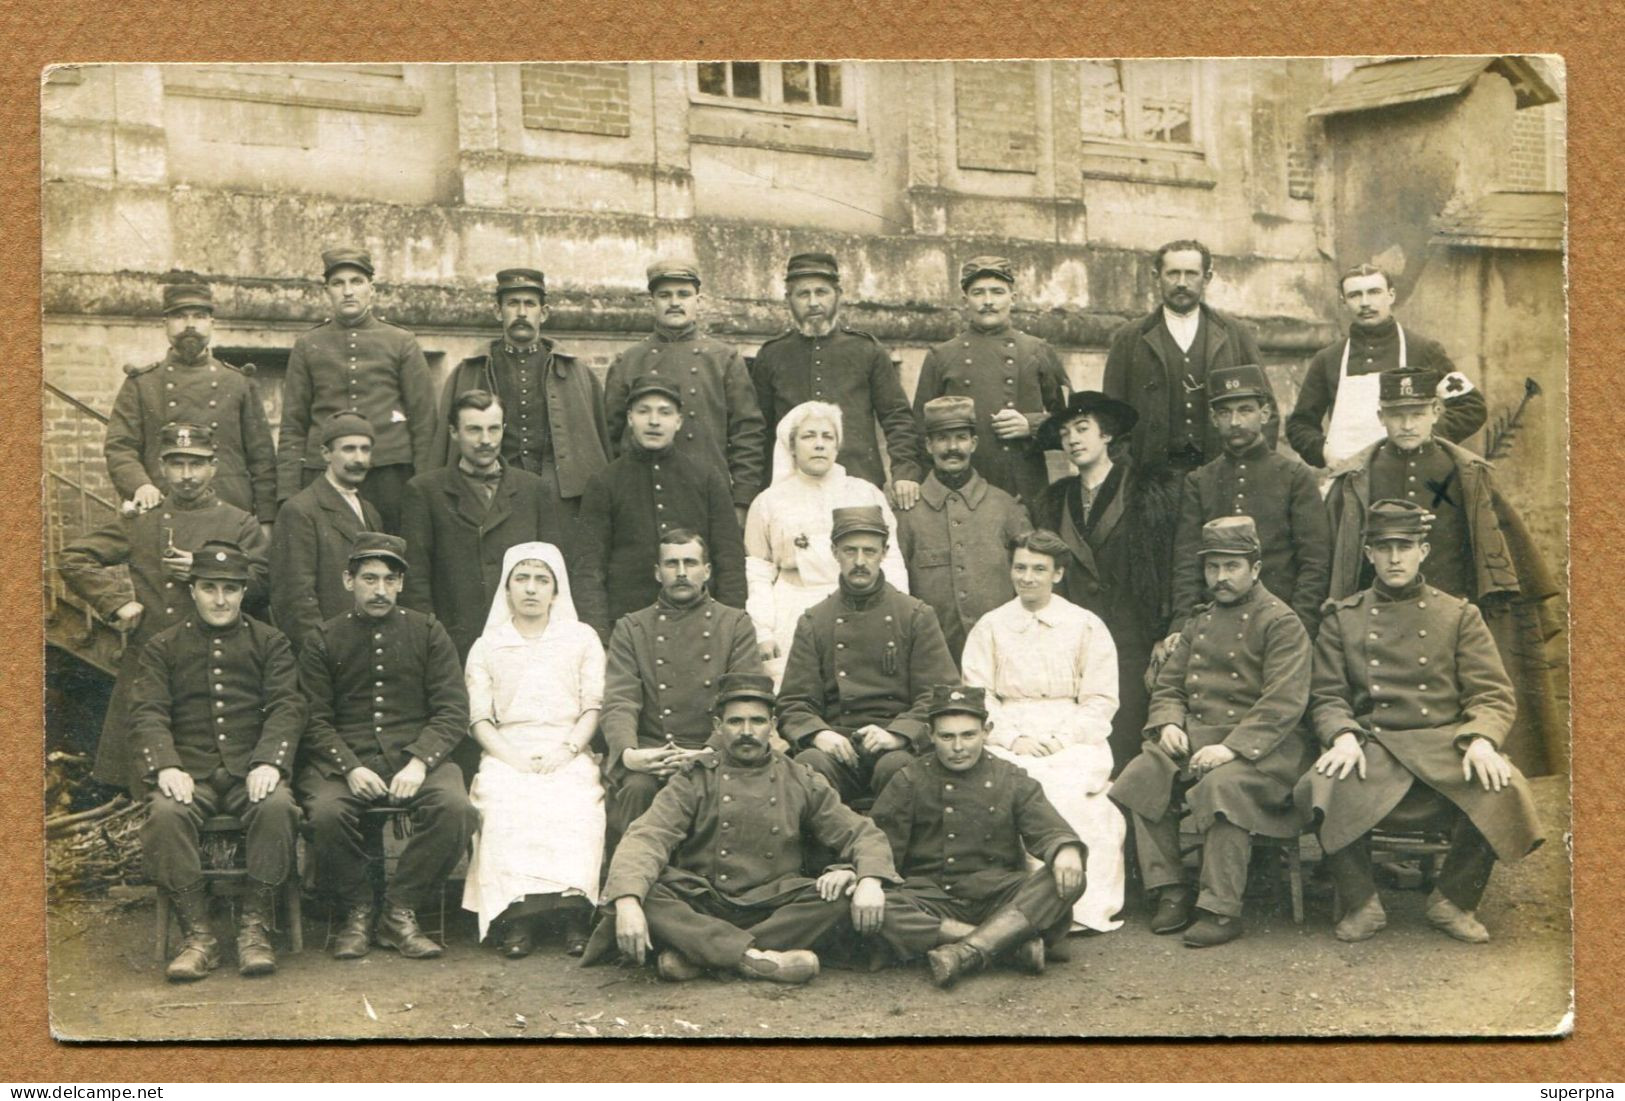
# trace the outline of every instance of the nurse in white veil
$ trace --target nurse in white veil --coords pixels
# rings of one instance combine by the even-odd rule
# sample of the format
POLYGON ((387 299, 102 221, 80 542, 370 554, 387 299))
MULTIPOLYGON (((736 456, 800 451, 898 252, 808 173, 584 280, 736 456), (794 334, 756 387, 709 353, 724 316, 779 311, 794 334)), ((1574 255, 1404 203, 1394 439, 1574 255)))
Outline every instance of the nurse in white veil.
POLYGON ((482 634, 470 650, 464 671, 470 699, 471 732, 483 750, 470 795, 482 818, 466 880, 463 907, 477 913, 482 940, 498 918, 502 953, 516 959, 532 951, 537 915, 556 909, 565 911, 567 952, 579 956, 598 897, 605 828, 604 797, 597 760, 588 750, 601 705, 605 658, 597 633, 577 619, 563 557, 553 544, 532 541, 509 548, 504 557, 502 581, 482 634))

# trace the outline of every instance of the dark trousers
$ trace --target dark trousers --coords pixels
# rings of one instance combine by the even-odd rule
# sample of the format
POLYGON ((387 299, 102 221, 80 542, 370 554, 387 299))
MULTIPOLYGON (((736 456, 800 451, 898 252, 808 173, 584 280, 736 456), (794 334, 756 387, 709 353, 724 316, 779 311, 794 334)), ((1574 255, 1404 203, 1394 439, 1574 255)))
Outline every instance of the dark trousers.
POLYGON ((940 928, 944 919, 979 925, 1005 907, 1014 907, 1022 913, 1035 931, 1044 932, 1070 921, 1071 907, 1077 896, 1065 899, 1057 892, 1052 871, 1046 866, 1013 877, 1003 889, 978 899, 958 899, 932 889, 916 891, 907 886, 887 889, 885 914, 879 935, 902 960, 917 958, 941 943, 940 928))
MULTIPOLYGON (((383 530, 393 534, 401 534, 401 511, 405 485, 414 475, 414 467, 410 464, 390 464, 371 468, 358 492, 359 496, 378 509, 383 530)), ((324 474, 324 468, 302 470, 302 487, 307 486, 324 474)))
MULTIPOLYGON (((454 764, 444 763, 431 770, 416 795, 406 803, 415 827, 385 891, 385 905, 415 910, 430 903, 468 848, 479 823, 478 813, 469 801, 460 770, 454 764)), ((374 803, 352 794, 346 782, 307 768, 300 775, 299 789, 312 829, 312 845, 319 887, 349 906, 370 905, 372 896, 360 823, 362 812, 374 803)))
MULTIPOLYGON (((1493 849, 1465 814, 1457 811, 1451 834, 1450 848, 1434 884, 1441 894, 1463 910, 1472 911, 1476 909, 1486 888, 1495 860, 1493 849)), ((1369 833, 1326 857, 1327 866, 1336 886, 1341 909, 1345 914, 1358 908, 1376 893, 1370 838, 1369 833)))
POLYGON ((639 817, 647 811, 665 783, 664 779, 654 774, 626 771, 608 794, 607 807, 607 832, 612 848, 639 817))
POLYGON ((292 870, 300 813, 288 784, 283 782, 258 803, 249 802, 245 781, 218 768, 210 777, 195 782, 192 804, 180 803, 152 787, 146 793, 148 816, 139 833, 148 877, 162 889, 177 893, 197 886, 204 880, 199 844, 199 827, 211 816, 228 815, 242 819, 245 831, 246 866, 249 879, 260 886, 273 887, 281 884, 292 870))
POLYGON ((907 749, 894 749, 875 756, 859 750, 857 767, 847 765, 810 745, 796 754, 794 759, 819 774, 835 788, 843 803, 849 806, 859 803, 866 807, 877 797, 892 777, 915 758, 907 749))
POLYGON ((831 929, 850 920, 850 899, 843 897, 826 903, 810 883, 775 907, 739 905, 711 893, 688 900, 657 881, 642 903, 655 946, 674 948, 696 963, 711 969, 730 969, 736 966, 747 949, 786 950, 810 948, 831 929))
MULTIPOLYGON (((1215 817, 1203 839, 1197 906, 1212 913, 1234 917, 1241 916, 1251 850, 1251 839, 1248 831, 1221 817, 1215 817)), ((1181 808, 1175 806, 1155 822, 1131 811, 1136 848, 1144 886, 1147 891, 1184 884, 1185 878, 1178 833, 1181 808)))

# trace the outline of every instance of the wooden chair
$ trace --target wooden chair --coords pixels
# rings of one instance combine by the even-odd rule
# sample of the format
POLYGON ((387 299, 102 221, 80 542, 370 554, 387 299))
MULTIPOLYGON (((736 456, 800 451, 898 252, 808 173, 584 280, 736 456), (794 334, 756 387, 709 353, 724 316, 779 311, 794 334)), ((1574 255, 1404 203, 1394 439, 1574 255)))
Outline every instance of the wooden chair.
MULTIPOLYGON (((372 888, 375 907, 380 906, 390 877, 394 872, 401 851, 414 833, 414 824, 410 808, 403 806, 384 804, 365 807, 362 811, 359 820, 368 878, 372 888)), ((445 885, 441 884, 436 924, 432 927, 424 925, 424 931, 445 943, 446 929, 445 885)), ((324 948, 330 945, 334 913, 329 909, 324 930, 324 948)))
MULTIPOLYGON (((240 818, 228 815, 216 815, 208 818, 199 826, 199 842, 206 896, 237 898, 249 888, 246 865, 245 825, 240 818)), ((296 871, 289 875, 279 889, 289 941, 288 952, 297 953, 303 950, 301 879, 296 871)), ((159 963, 167 961, 173 909, 166 891, 158 889, 155 922, 155 955, 159 963)))

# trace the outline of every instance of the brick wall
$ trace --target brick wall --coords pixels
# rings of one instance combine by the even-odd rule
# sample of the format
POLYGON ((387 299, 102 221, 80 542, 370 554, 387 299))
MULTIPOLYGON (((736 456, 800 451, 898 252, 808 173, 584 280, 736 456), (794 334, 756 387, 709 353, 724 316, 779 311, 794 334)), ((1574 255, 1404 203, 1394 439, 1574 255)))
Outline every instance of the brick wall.
POLYGON ((957 127, 957 162, 960 167, 998 171, 1033 173, 1037 172, 1039 144, 1035 76, 1030 62, 959 62, 954 68, 957 127))
POLYGON ((524 123, 525 127, 622 137, 630 135, 629 73, 625 64, 556 63, 552 64, 526 64, 521 67, 521 88, 524 123))
POLYGON ((1520 110, 1514 115, 1511 148, 1507 163, 1503 167, 1501 183, 1512 188, 1541 190, 1548 188, 1547 155, 1548 107, 1520 110))

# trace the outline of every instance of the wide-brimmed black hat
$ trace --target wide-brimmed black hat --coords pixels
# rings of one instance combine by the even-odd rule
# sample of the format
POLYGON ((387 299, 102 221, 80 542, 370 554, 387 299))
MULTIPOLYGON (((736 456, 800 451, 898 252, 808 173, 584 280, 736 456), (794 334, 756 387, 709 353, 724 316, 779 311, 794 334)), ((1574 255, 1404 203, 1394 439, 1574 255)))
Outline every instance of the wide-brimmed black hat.
POLYGON ((1087 415, 1095 417, 1105 431, 1117 442, 1131 432, 1138 419, 1138 412, 1128 403, 1110 397, 1099 391, 1087 390, 1072 393, 1063 411, 1048 418, 1040 428, 1037 438, 1039 446, 1045 450, 1057 450, 1061 449, 1060 430, 1063 425, 1080 416, 1087 415))

